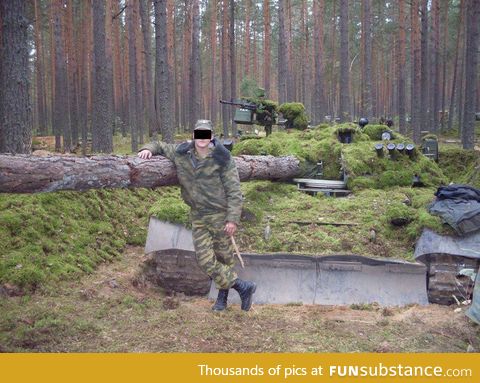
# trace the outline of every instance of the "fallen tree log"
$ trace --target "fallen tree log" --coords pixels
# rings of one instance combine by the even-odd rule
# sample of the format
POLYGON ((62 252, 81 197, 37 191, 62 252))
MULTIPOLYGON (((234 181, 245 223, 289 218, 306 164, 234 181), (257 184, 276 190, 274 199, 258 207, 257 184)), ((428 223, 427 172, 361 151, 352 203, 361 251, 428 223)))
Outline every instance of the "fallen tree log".
MULTIPOLYGON (((47 192, 66 190, 74 190, 79 191, 91 189, 110 188, 152 188, 178 184, 175 167, 171 161, 161 156, 156 156, 149 160, 143 160, 137 157, 127 156, 95 156, 85 157, 53 155, 41 156, 0 154, 0 193, 24 193, 47 192)), ((293 157, 253 156, 243 155, 235 158, 241 181, 252 180, 287 180, 299 175, 300 171, 299 161, 293 157)))

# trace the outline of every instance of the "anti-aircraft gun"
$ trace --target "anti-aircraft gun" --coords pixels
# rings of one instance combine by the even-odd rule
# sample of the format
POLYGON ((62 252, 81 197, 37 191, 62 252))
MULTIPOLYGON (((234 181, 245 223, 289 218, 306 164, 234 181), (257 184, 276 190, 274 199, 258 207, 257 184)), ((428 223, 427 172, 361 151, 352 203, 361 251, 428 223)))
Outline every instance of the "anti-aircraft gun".
POLYGON ((220 103, 238 107, 235 112, 233 120, 238 124, 249 125, 257 124, 265 127, 267 137, 272 131, 272 126, 276 123, 278 106, 276 102, 264 98, 265 94, 260 87, 255 97, 244 97, 239 100, 233 101, 220 100, 220 103))

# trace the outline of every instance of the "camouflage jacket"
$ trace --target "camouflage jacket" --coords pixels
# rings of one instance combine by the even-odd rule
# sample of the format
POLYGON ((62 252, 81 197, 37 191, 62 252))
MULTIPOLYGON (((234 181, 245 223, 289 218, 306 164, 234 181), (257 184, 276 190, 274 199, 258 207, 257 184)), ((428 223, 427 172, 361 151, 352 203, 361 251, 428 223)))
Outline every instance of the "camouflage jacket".
POLYGON ((196 157, 193 142, 186 142, 179 145, 153 142, 146 145, 139 151, 147 149, 151 151, 153 155, 162 155, 171 160, 175 165, 183 199, 191 208, 194 214, 212 214, 222 212, 226 213, 225 221, 239 223, 242 205, 242 197, 238 172, 233 158, 230 153, 217 139, 212 140, 214 147, 205 159, 200 159, 196 157))

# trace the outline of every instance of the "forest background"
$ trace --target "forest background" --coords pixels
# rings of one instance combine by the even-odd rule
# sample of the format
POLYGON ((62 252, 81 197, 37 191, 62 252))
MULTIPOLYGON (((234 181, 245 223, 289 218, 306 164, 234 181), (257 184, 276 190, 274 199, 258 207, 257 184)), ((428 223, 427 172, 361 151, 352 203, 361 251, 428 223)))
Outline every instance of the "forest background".
POLYGON ((225 136, 236 135, 237 127, 232 121, 233 108, 219 104, 218 99, 230 100, 249 95, 254 87, 261 86, 266 90, 267 98, 280 102, 303 102, 314 126, 328 120, 351 121, 365 116, 373 122, 384 116, 393 118, 401 133, 410 135, 418 144, 422 131, 459 133, 464 148, 473 149, 475 136, 475 112, 480 111, 478 64, 479 2, 472 0, 353 1, 295 0, 181 0, 21 0, 0 2, 1 35, 0 40, 0 152, 30 153, 33 136, 56 135, 56 151, 71 152, 82 144, 84 153, 91 138, 93 152, 113 152, 113 134, 129 135, 133 152, 149 137, 160 133, 164 141, 172 142, 176 133, 189 131, 197 118, 209 118, 225 136))

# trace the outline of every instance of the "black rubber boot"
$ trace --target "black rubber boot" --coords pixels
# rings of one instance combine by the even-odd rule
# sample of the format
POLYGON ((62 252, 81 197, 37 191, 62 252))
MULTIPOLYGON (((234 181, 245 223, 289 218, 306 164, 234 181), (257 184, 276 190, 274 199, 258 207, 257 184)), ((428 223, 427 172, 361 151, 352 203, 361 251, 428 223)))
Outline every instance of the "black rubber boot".
POLYGON ((229 290, 227 289, 220 289, 218 293, 217 299, 215 303, 212 307, 213 312, 214 311, 222 311, 226 309, 229 290))
POLYGON ((232 287, 234 289, 238 292, 241 299, 241 309, 245 311, 249 311, 251 307, 252 303, 252 297, 256 290, 256 285, 254 282, 246 281, 239 279, 237 279, 232 287))

